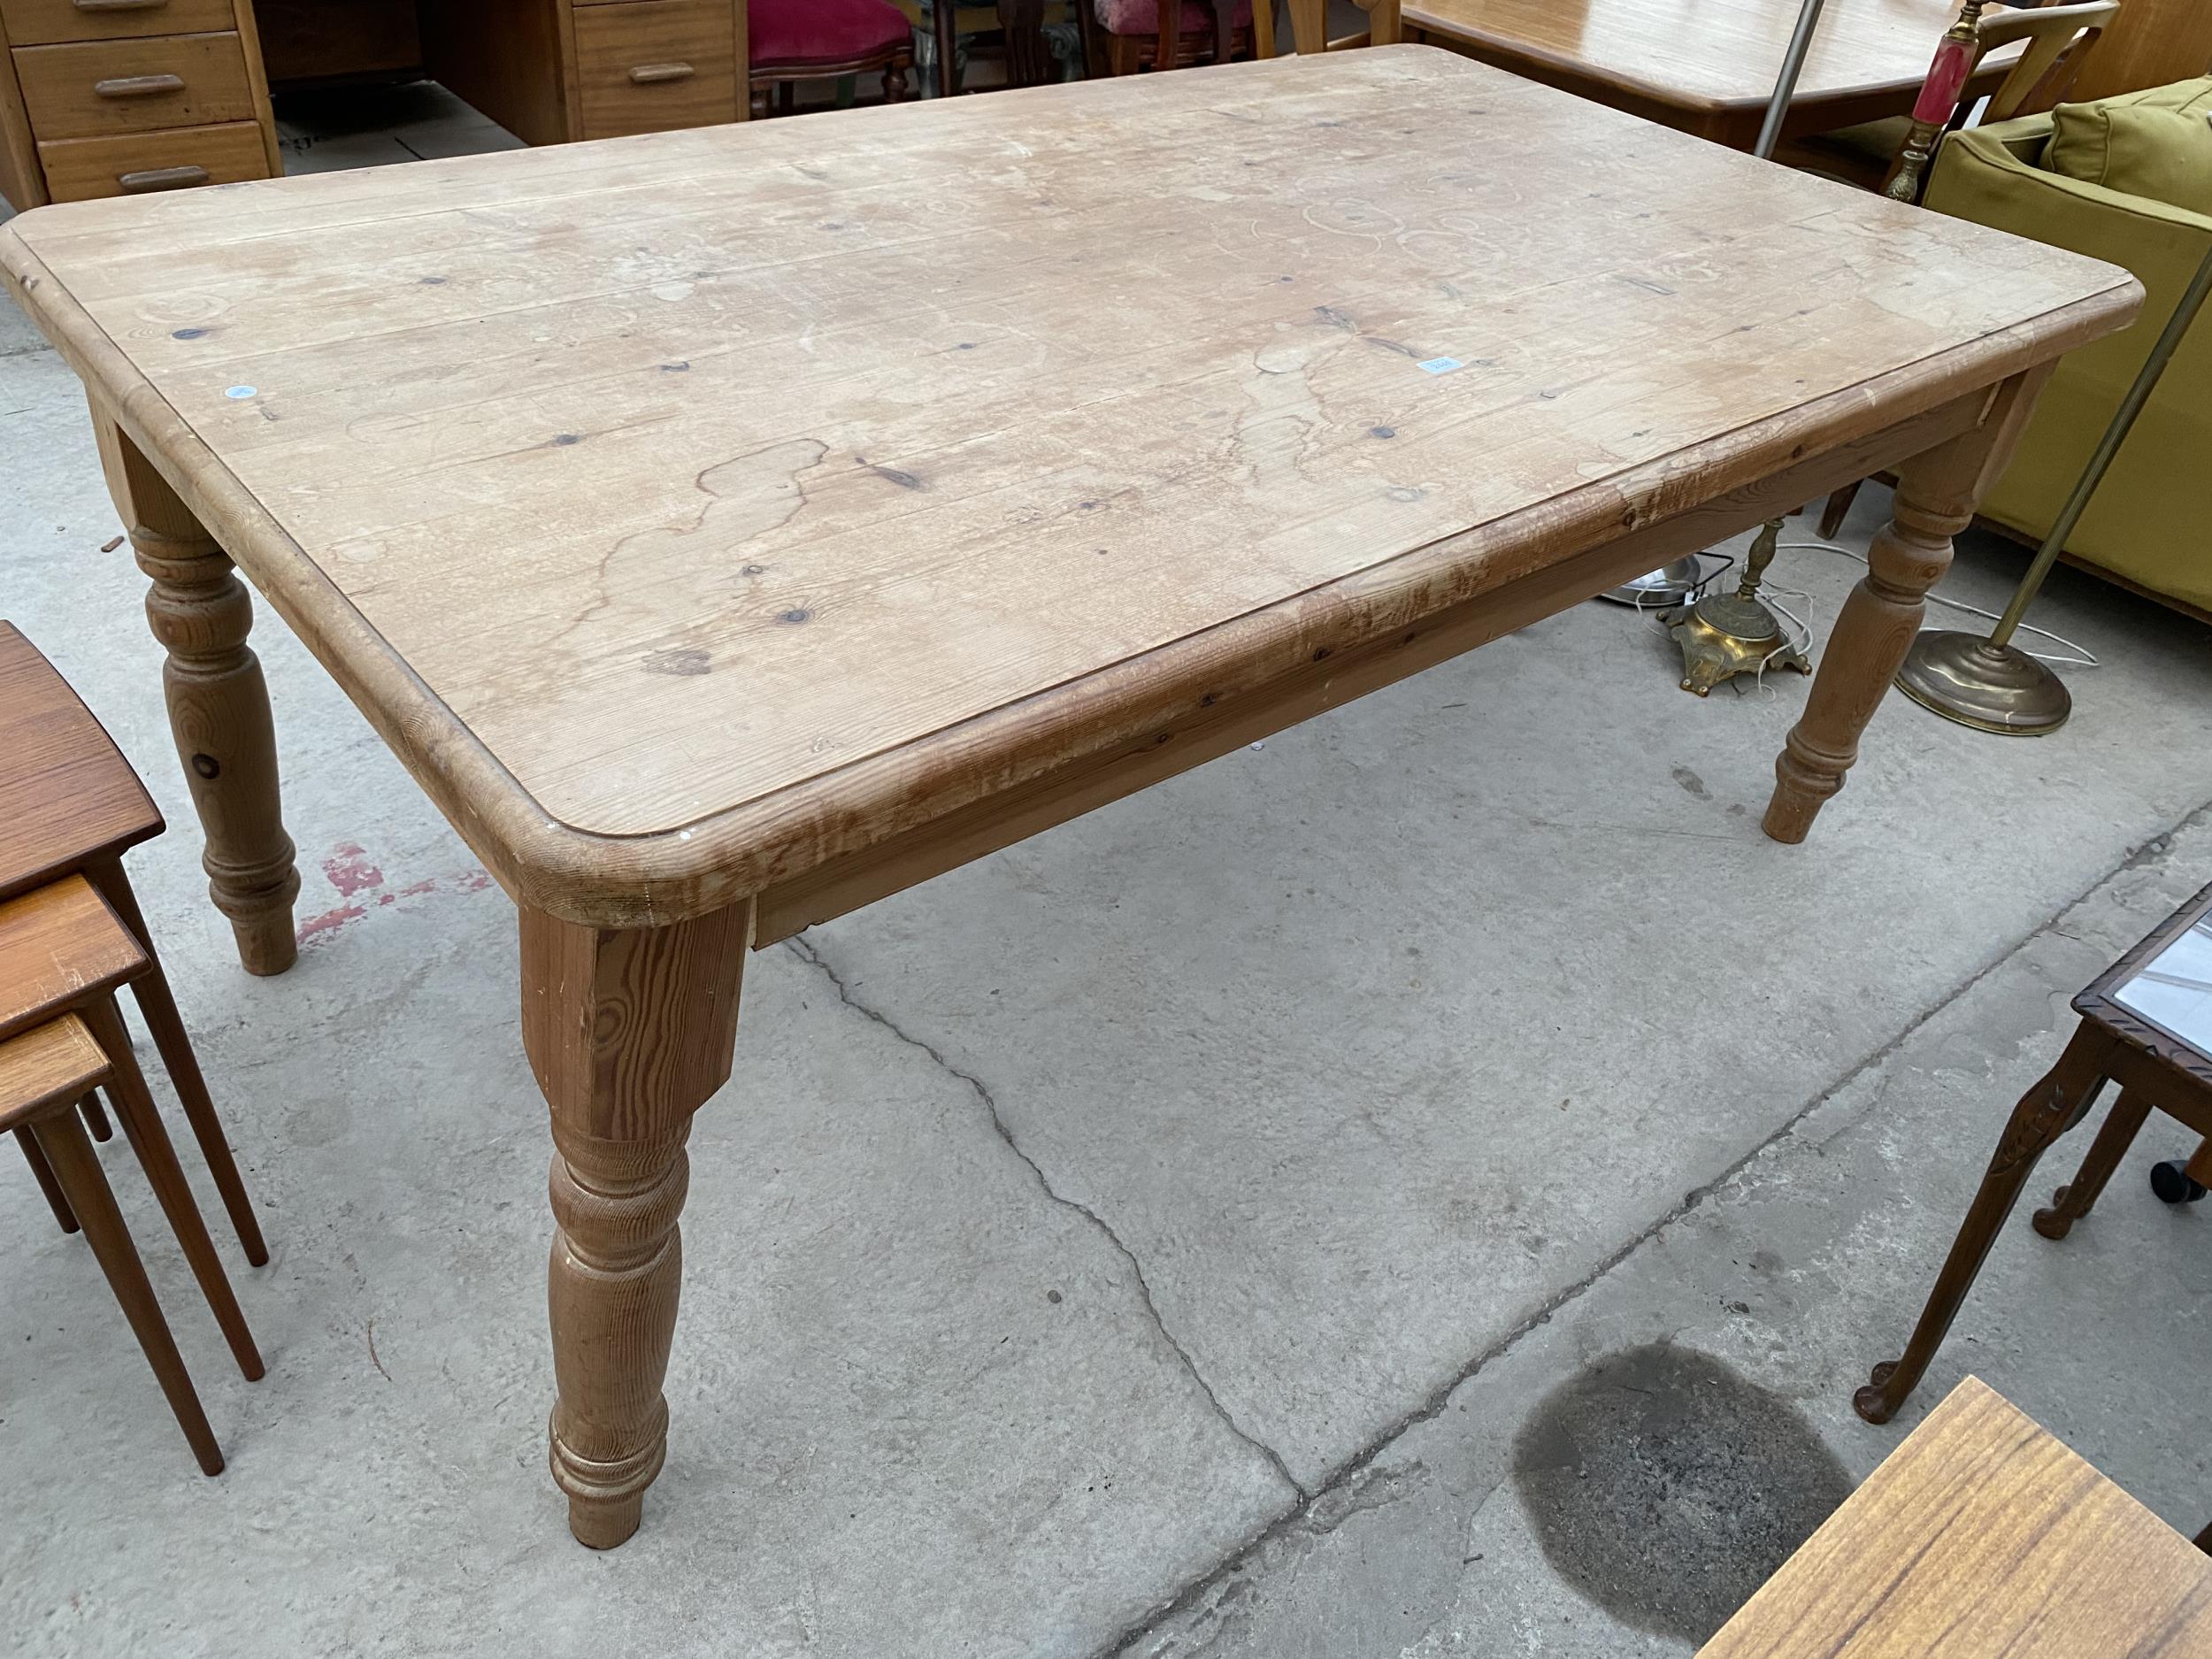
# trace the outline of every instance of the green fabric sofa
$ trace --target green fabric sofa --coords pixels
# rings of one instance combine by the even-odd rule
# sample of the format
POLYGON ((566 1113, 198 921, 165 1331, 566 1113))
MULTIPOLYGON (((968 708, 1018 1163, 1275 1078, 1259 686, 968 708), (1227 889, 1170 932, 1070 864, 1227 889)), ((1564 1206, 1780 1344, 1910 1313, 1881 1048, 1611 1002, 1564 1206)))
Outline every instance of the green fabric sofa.
MULTIPOLYGON (((2212 215, 2111 187, 2148 180, 2170 196, 2192 196, 2204 180, 2196 124, 2212 147, 2212 77, 1961 132, 1943 143, 1925 200, 1929 208, 2124 265, 2144 283, 2147 296, 2141 320, 2127 331, 2078 350, 2062 362, 2023 437, 2015 459, 1982 505, 1984 518, 2032 542, 2040 541, 2212 241, 2212 215), (2108 158, 2099 148, 2108 128, 2120 131, 2108 158), (2161 111, 2154 116, 2121 113, 2131 105, 2161 111)), ((2201 615, 2212 615, 2212 311, 2206 313, 2183 343, 2066 549, 2068 557, 2201 615)))

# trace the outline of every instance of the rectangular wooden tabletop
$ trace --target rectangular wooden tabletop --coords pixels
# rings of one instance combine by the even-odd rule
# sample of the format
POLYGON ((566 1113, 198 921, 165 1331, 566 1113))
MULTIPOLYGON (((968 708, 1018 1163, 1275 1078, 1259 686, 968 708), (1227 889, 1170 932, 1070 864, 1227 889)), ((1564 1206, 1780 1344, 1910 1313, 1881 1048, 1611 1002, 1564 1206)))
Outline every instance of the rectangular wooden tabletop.
POLYGON ((2212 1653, 2212 1560, 1985 1384, 1967 1378, 1700 1653, 1700 1659, 2178 1659, 2212 1653))
MULTIPOLYGON (((1406 23, 1476 47, 1495 64, 1532 73, 1566 76, 1694 114, 1761 116, 1770 98, 1801 9, 1797 0, 1406 0, 1406 23)), ((1958 15, 1958 0, 1827 0, 1795 93, 1796 100, 1815 106, 1888 94, 1905 110, 1928 71, 1938 40, 1958 15)))
POLYGON ((706 872, 733 884, 774 879, 1060 764, 1082 741, 1128 741, 1148 687, 1194 663, 1307 652, 1315 603, 1352 634, 1455 603, 2015 373, 2119 325, 2139 292, 2117 268, 1783 171, 1428 48, 1400 47, 37 210, 0 229, 0 267, 90 386, 511 887, 536 865, 620 865, 645 904, 706 872))

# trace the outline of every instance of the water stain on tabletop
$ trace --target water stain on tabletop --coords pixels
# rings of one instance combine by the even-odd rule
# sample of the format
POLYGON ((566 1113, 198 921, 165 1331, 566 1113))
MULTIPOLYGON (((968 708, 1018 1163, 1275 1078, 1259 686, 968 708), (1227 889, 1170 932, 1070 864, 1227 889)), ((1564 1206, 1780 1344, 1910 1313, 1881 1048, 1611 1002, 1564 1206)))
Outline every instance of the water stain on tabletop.
POLYGON ((1609 1355, 1556 1387, 1532 1413, 1515 1443, 1514 1481, 1550 1564, 1571 1586, 1624 1624, 1699 1645, 1709 1639, 1850 1494, 1854 1482, 1795 1405, 1705 1355, 1663 1343, 1609 1355))

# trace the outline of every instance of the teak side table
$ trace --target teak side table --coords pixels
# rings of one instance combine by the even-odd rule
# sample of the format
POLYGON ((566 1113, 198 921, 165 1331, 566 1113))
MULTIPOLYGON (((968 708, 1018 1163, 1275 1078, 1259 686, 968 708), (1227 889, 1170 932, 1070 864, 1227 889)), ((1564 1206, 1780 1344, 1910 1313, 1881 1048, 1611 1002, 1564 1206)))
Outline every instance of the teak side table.
POLYGON ((1959 1385, 1702 1649, 1697 1659, 2198 1659, 2212 1648, 2212 1559, 1977 1378, 1959 1385))
POLYGON ((2073 1181, 2056 1190, 2051 1206, 2034 1212, 2033 1228, 2047 1239, 2062 1240, 2090 1210, 2153 1108, 2162 1110, 2201 1136, 2212 1136, 2212 887, 2207 887, 2072 1000, 2081 1021, 2057 1063, 2018 1102, 1901 1359, 1878 1364, 1853 1402, 1860 1416, 1873 1423, 1887 1422, 1916 1386, 1942 1341, 2005 1221, 2045 1151, 2085 1118, 2108 1082, 2118 1082, 2121 1090, 2073 1181))
POLYGON ((233 560, 330 671, 518 905, 523 1044, 551 1111, 552 1467, 579 1540, 608 1548, 631 1536, 664 1457, 690 1116, 730 1079, 744 958, 760 949, 1378 688, 1888 466, 1903 482, 1781 758, 1766 832, 1795 843, 1838 789, 1962 529, 2059 356, 2129 322, 2141 289, 2116 267, 1828 186, 1426 48, 1397 46, 55 209, 0 227, 0 270, 87 385, 119 508, 165 617, 173 677, 194 689, 182 737, 217 887, 250 954, 277 952, 292 924, 263 852, 280 837, 269 713, 233 560))

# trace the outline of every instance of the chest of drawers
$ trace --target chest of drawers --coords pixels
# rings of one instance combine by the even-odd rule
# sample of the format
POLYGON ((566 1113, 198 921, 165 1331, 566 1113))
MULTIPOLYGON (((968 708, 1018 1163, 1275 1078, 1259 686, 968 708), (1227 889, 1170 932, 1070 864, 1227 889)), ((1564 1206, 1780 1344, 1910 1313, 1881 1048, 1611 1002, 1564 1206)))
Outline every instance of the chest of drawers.
POLYGON ((492 119, 534 145, 743 120, 749 112, 747 0, 424 0, 420 12, 425 65, 428 73, 492 119))
POLYGON ((15 207, 273 176, 281 172, 250 0, 0 0, 0 42, 6 60, 0 76, 0 191, 15 207))
MULTIPOLYGON (((251 0, 0 0, 0 194, 19 210, 48 203, 280 175, 282 172, 251 0)), ((421 0, 417 18, 425 72, 529 143, 546 144, 739 120, 749 113, 747 0, 421 0)), ((360 39, 357 23, 349 38, 373 55, 380 42, 360 39)), ((311 13, 286 24, 288 28, 318 27, 311 13)), ((342 49, 342 29, 333 19, 333 45, 342 49)))

